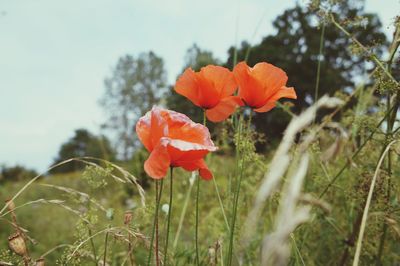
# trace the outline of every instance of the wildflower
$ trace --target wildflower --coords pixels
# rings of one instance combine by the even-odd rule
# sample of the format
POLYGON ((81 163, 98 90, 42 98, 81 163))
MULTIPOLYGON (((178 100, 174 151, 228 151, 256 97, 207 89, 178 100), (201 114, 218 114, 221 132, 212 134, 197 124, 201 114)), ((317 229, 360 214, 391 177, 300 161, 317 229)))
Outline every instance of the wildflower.
POLYGON ((149 157, 144 164, 144 169, 149 176, 155 179, 160 179, 165 177, 169 167, 181 167, 188 171, 198 170, 201 177, 205 179, 210 179, 213 177, 203 158, 208 153, 217 149, 211 139, 209 131, 205 126, 195 123, 183 114, 153 106, 153 109, 140 119, 136 125, 136 129, 139 139, 150 153, 149 157))
POLYGON ((163 204, 161 208, 162 211, 166 214, 170 213, 169 212, 169 204, 163 204))
POLYGON ((250 107, 257 112, 266 112, 275 107, 277 99, 284 98, 296 99, 297 97, 293 87, 288 88, 286 85, 288 78, 285 72, 280 68, 264 62, 256 64, 253 68, 249 67, 245 62, 240 62, 233 70, 234 75, 239 87, 238 95, 244 103, 246 105, 250 107))
POLYGON ((195 72, 190 68, 186 69, 182 75, 178 79, 175 86, 175 91, 190 100, 194 104, 204 109, 207 117, 210 121, 217 122, 223 121, 231 115, 240 104, 240 100, 237 96, 233 96, 233 94, 237 88, 236 82, 232 72, 225 68, 219 66, 209 65, 202 68, 199 72, 195 72))

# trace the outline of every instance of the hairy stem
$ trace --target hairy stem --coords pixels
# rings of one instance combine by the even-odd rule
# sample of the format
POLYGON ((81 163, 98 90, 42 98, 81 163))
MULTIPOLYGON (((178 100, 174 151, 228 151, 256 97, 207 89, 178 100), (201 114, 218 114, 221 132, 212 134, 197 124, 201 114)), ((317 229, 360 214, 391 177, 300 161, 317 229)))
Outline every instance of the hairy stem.
POLYGON ((155 203, 156 207, 154 215, 153 225, 152 230, 152 234, 150 244, 148 259, 147 264, 149 266, 151 265, 151 259, 153 250, 154 236, 156 241, 155 247, 156 259, 157 266, 159 265, 158 254, 158 214, 161 196, 162 194, 163 184, 163 180, 160 181, 156 180, 155 182, 156 186, 155 199, 155 203))
MULTIPOLYGON (((234 245, 234 234, 236 222, 238 205, 239 198, 242 179, 244 171, 245 157, 244 151, 240 151, 240 146, 241 144, 243 131, 242 120, 239 120, 239 131, 237 147, 236 146, 237 154, 241 152, 241 158, 240 158, 238 178, 236 181, 236 188, 234 192, 234 198, 231 222, 230 228, 230 232, 229 245, 228 250, 227 265, 231 265, 232 261, 234 245)), ((250 130, 251 128, 252 112, 250 112, 249 121, 248 119, 247 131, 244 133, 247 133, 247 139, 249 136, 250 130)))
POLYGON ((94 259, 95 265, 97 266, 97 258, 96 249, 94 243, 91 229, 88 226, 88 234, 90 238, 91 248, 92 246, 92 251, 94 259))
POLYGON ((200 182, 200 178, 201 177, 197 176, 196 185, 196 207, 195 226, 195 240, 196 258, 196 264, 199 265, 200 263, 199 258, 199 254, 198 235, 198 229, 199 211, 199 200, 200 182))
POLYGON ((173 249, 175 250, 176 247, 179 239, 180 234, 183 224, 185 216, 190 198, 194 183, 195 182, 190 182, 189 188, 185 199, 180 218, 178 226, 173 244, 173 249))
POLYGON ((164 265, 168 265, 167 264, 168 247, 169 241, 170 224, 172 208, 173 194, 173 167, 170 167, 170 192, 168 213, 167 224, 166 240, 164 254, 164 265))
POLYGON ((105 266, 106 264, 107 253, 108 239, 109 231, 107 231, 105 235, 105 244, 104 249, 103 264, 105 266))

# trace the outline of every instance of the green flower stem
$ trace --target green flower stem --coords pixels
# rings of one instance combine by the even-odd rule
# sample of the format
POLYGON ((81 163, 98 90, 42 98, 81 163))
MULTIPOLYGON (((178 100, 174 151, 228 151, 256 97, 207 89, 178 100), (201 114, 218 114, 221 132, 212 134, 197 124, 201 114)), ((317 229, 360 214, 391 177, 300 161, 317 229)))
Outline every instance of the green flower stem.
MULTIPOLYGON (((240 117, 238 127, 239 131, 238 140, 236 148, 237 159, 238 158, 240 153, 240 161, 239 165, 237 160, 237 169, 239 166, 239 175, 236 184, 236 189, 234 192, 234 198, 232 214, 232 219, 230 228, 230 232, 229 245, 228 250, 227 265, 232 265, 232 258, 234 246, 234 234, 236 222, 238 205, 239 198, 241 185, 244 169, 245 160, 245 156, 244 151, 240 151, 240 147, 242 139, 243 129, 242 123, 244 123, 240 117)), ((246 130, 246 137, 248 138, 250 133, 251 127, 252 116, 252 112, 250 112, 249 118, 246 130)))
POLYGON ((170 224, 172 208, 173 194, 173 167, 170 167, 170 189, 168 215, 167 225, 166 240, 165 248, 164 253, 164 265, 168 265, 167 264, 168 247, 169 241, 170 224))
POLYGON ((199 211, 199 192, 200 188, 199 183, 200 185, 200 178, 201 177, 197 176, 196 185, 197 190, 196 193, 196 208, 195 227, 195 240, 196 258, 196 265, 200 265, 199 257, 199 253, 198 236, 198 229, 199 211))
POLYGON ((154 235, 155 235, 156 241, 155 254, 156 252, 156 260, 157 266, 159 265, 158 254, 158 214, 161 196, 162 194, 163 184, 163 180, 160 181, 158 180, 155 181, 156 185, 156 190, 155 195, 156 203, 156 207, 154 215, 154 219, 153 223, 152 234, 150 244, 149 253, 148 258, 147 265, 150 266, 151 262, 152 253, 153 251, 154 235))
POLYGON ((194 182, 190 182, 188 191, 186 195, 186 196, 182 210, 178 226, 173 244, 173 248, 175 251, 179 238, 180 234, 183 224, 187 209, 191 194, 191 193, 193 189, 194 182))

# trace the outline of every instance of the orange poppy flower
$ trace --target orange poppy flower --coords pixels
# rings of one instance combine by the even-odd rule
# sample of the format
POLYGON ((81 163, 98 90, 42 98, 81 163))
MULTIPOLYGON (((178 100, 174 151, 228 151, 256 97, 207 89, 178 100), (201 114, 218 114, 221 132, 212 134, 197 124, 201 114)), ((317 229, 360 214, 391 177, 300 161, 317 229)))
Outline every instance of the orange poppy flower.
POLYGON ((151 111, 141 118, 139 120, 136 125, 136 131, 139 139, 150 153, 149 157, 144 164, 144 169, 149 176, 155 179, 160 179, 166 176, 169 167, 181 167, 189 171, 199 170, 200 176, 205 179, 210 179, 214 176, 208 168, 203 158, 209 152, 215 151, 217 149, 212 141, 207 127, 193 122, 188 117, 183 114, 157 107, 153 107, 151 111))
POLYGON ((233 71, 234 75, 239 87, 238 95, 246 105, 250 107, 257 112, 266 112, 275 107, 276 101, 282 98, 287 98, 296 99, 297 97, 293 87, 288 88, 286 85, 288 78, 285 72, 280 68, 264 62, 256 64, 253 68, 249 67, 245 62, 238 63, 233 71))
POLYGON ((206 115, 209 120, 215 122, 219 122, 224 120, 232 114, 241 101, 237 96, 232 96, 237 87, 233 73, 224 67, 209 65, 202 68, 199 72, 195 72, 190 68, 186 69, 182 75, 178 79, 175 86, 175 91, 190 100, 194 104, 206 110, 206 115))

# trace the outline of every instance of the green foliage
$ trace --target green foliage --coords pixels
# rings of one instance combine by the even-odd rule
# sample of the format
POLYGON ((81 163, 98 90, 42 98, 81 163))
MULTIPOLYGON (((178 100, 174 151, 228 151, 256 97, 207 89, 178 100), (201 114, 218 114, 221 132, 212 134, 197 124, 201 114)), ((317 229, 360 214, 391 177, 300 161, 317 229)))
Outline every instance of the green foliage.
MULTIPOLYGON (((250 67, 257 63, 265 61, 284 69, 288 76, 288 85, 295 87, 298 98, 292 108, 295 113, 306 107, 315 100, 316 75, 318 63, 321 59, 321 67, 319 87, 319 95, 328 94, 333 95, 336 91, 350 88, 353 84, 355 77, 371 70, 371 66, 362 55, 354 54, 354 49, 361 49, 354 45, 350 38, 330 25, 318 16, 319 5, 325 5, 341 19, 348 23, 344 26, 362 43, 375 52, 378 56, 382 54, 383 46, 386 42, 386 38, 382 30, 380 21, 377 15, 363 12, 363 1, 340 1, 334 5, 334 1, 323 1, 314 3, 314 9, 310 10, 299 5, 285 11, 275 19, 273 23, 276 33, 265 37, 260 43, 252 46, 244 41, 239 49, 229 48, 229 56, 226 65, 232 68, 236 53, 239 62, 246 59, 250 67), (320 58, 319 51, 322 24, 327 24, 323 38, 323 58, 320 58), (364 20, 369 23, 354 23, 355 18, 357 21, 364 20)), ((264 132, 269 140, 279 139, 288 122, 290 117, 281 110, 276 108, 267 115, 261 114, 256 116, 253 120, 258 132, 264 132)))
MULTIPOLYGON (((108 139, 104 136, 96 136, 91 133, 85 129, 79 129, 75 131, 75 135, 62 145, 58 153, 58 155, 53 164, 56 164, 72 158, 88 156, 98 158, 109 160, 115 160, 115 152, 112 147, 108 139)), ((82 162, 74 161, 67 164, 58 167, 51 170, 51 173, 63 173, 77 171, 82 170, 85 166, 82 162)))
POLYGON ((10 167, 5 165, 4 165, 0 167, 0 184, 4 182, 11 181, 19 181, 29 179, 35 177, 38 173, 34 170, 25 168, 25 167, 18 165, 10 167))

